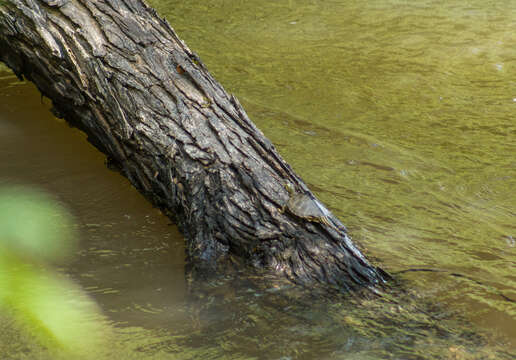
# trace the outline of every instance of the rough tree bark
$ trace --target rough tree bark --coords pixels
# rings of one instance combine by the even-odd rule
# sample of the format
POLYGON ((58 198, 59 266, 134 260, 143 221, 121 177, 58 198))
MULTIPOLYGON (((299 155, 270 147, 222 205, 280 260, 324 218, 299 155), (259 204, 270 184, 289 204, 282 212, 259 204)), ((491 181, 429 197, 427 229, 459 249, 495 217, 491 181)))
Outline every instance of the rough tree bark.
POLYGON ((315 199, 309 189, 250 120, 236 98, 228 94, 209 73, 198 57, 181 41, 168 23, 140 0, 0 0, 0 57, 20 78, 24 77, 35 83, 41 93, 52 100, 54 113, 87 133, 89 141, 108 156, 108 160, 144 195, 174 218, 186 237, 188 261, 201 261, 205 264, 214 264, 228 254, 244 259, 254 266, 279 272, 298 283, 322 283, 345 290, 382 283, 385 275, 380 269, 371 265, 350 240, 344 227, 336 217, 328 212, 327 221, 297 216, 291 211, 283 211, 291 195, 286 186, 315 199))

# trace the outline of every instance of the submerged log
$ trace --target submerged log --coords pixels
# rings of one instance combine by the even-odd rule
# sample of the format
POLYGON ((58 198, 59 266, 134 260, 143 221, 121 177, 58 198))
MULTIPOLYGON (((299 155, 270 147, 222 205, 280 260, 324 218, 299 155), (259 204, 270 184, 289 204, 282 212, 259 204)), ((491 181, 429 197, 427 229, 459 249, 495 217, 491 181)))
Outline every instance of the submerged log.
POLYGON ((213 266, 229 255, 243 259, 254 267, 269 269, 301 284, 323 283, 344 290, 383 283, 385 275, 379 268, 372 266, 351 241, 343 224, 319 202, 300 178, 281 157, 273 145, 251 121, 235 96, 229 95, 211 75, 201 61, 176 34, 167 21, 159 17, 154 10, 139 0, 0 0, 0 57, 18 76, 34 82, 43 95, 51 99, 54 113, 85 132, 90 142, 107 155, 109 164, 117 168, 139 191, 176 221, 186 238, 188 261, 213 266))

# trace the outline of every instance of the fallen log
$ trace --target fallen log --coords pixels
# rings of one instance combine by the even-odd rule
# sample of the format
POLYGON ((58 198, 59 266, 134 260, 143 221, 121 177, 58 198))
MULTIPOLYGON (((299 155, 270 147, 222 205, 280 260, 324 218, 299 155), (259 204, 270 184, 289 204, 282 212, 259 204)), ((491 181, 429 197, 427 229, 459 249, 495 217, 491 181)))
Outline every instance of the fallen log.
POLYGON ((34 82, 44 96, 52 100, 54 114, 86 132, 90 142, 106 155, 110 166, 115 167, 143 194, 177 222, 186 238, 188 262, 214 266, 231 254, 258 268, 265 268, 284 275, 295 282, 305 284, 322 283, 341 290, 351 290, 363 286, 371 287, 384 282, 386 275, 382 270, 371 265, 351 241, 343 224, 320 203, 300 178, 280 156, 273 145, 251 121, 235 96, 229 95, 210 74, 197 55, 180 39, 166 20, 159 17, 154 10, 139 0, 0 0, 0 57, 18 76, 34 82))

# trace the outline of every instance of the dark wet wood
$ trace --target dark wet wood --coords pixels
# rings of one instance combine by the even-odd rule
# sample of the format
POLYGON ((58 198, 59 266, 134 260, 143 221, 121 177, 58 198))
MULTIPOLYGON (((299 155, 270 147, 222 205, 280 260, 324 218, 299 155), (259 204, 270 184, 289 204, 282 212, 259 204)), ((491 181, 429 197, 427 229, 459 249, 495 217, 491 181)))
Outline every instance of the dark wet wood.
POLYGON ((236 98, 228 94, 209 73, 198 57, 178 37, 167 21, 159 17, 154 10, 139 0, 0 0, 0 57, 20 78, 24 77, 35 83, 43 95, 52 100, 54 113, 87 133, 89 141, 108 156, 108 163, 119 170, 141 193, 175 219, 186 237, 188 258, 192 263, 214 266, 228 255, 235 256, 256 267, 269 269, 302 284, 321 283, 340 289, 353 289, 361 285, 374 285, 383 281, 381 270, 371 265, 350 240, 343 225, 330 213, 327 222, 315 222, 282 210, 289 201, 288 183, 298 192, 313 195, 260 130, 253 124, 236 98))

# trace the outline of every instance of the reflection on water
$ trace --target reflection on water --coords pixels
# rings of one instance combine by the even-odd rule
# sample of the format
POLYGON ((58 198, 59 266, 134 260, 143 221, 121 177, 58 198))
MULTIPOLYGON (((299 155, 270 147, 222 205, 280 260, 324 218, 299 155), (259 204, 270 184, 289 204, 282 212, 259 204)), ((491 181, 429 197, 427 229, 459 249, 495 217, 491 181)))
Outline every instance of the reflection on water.
POLYGON ((64 269, 95 297, 117 330, 112 349, 101 351, 127 354, 125 358, 236 358, 388 358, 452 358, 489 357, 489 349, 501 349, 494 358, 510 357, 516 346, 516 306, 499 295, 516 299, 515 255, 516 221, 516 123, 513 118, 516 104, 516 37, 513 31, 516 3, 485 1, 345 1, 287 0, 270 2, 213 0, 187 1, 153 0, 154 4, 228 90, 237 94, 255 122, 320 197, 342 219, 369 256, 379 259, 385 268, 393 272, 413 267, 445 270, 470 277, 458 277, 443 273, 403 273, 408 287, 417 289, 421 304, 432 301, 442 306, 433 312, 419 313, 406 305, 339 301, 329 304, 296 302, 295 290, 258 290, 243 281, 212 281, 191 297, 187 297, 183 272, 184 244, 175 227, 142 199, 125 180, 105 169, 102 157, 86 145, 83 136, 49 116, 35 91, 25 85, 13 85, 14 77, 2 78, 0 110, 0 181, 35 184, 55 194, 74 211, 79 221, 83 246, 72 266, 64 269), (493 339, 476 336, 484 331, 493 334, 493 339))

